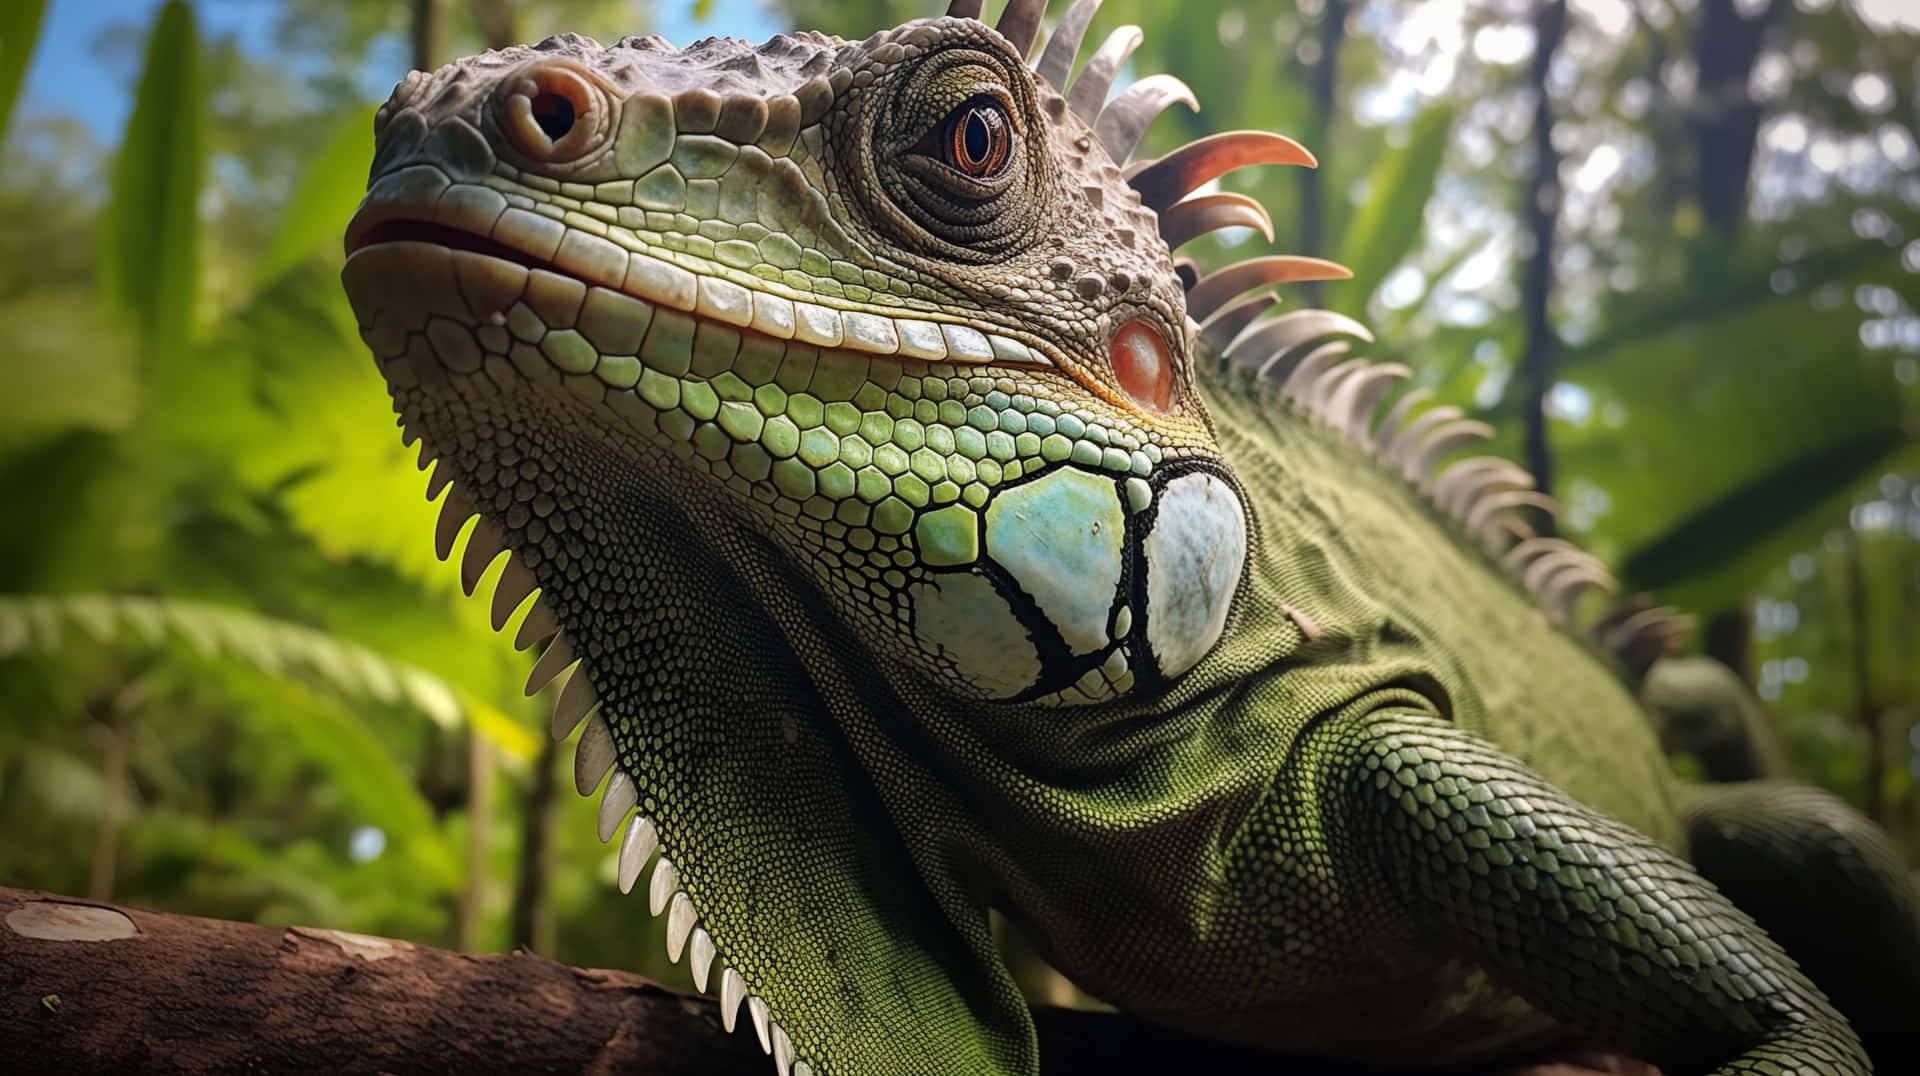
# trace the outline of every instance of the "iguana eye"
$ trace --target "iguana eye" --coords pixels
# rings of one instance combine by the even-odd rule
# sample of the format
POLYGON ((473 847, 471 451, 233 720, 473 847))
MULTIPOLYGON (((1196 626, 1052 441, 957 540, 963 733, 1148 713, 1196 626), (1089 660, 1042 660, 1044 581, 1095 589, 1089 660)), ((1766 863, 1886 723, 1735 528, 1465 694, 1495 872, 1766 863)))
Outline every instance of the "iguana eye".
POLYGON ((977 181, 991 181, 1005 171, 1012 155, 1013 129, 1002 102, 995 97, 983 94, 971 98, 950 113, 914 148, 914 152, 937 160, 964 176, 977 181))
POLYGON ((868 132, 866 144, 848 161, 863 174, 849 187, 876 200, 868 208, 872 221, 897 233, 890 237, 937 258, 941 264, 996 261, 1023 249, 1049 201, 1035 190, 1050 165, 1040 150, 1045 140, 1026 137, 1040 122, 1030 76, 1008 67, 1005 56, 976 49, 952 48, 938 51, 865 92, 850 95, 854 123, 868 132))
POLYGON ((949 117, 944 125, 948 129, 947 146, 947 163, 967 175, 983 179, 997 174, 1004 168, 1011 150, 1011 135, 1007 121, 997 102, 986 101, 964 105, 949 117))

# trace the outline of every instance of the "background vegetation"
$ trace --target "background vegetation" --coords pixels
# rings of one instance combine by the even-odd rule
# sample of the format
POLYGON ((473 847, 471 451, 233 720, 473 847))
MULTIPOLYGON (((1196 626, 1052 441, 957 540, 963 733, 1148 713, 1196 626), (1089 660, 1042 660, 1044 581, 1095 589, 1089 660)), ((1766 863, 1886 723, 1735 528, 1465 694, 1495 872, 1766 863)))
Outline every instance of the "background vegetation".
MULTIPOLYGON (((940 0, 792 0, 768 5, 590 0, 276 0, 249 8, 265 33, 235 34, 232 5, 125 2, 89 44, 122 82, 89 90, 29 60, 49 54, 47 0, 14 0, 0 24, 0 828, 0 881, 234 919, 319 924, 477 950, 525 945, 565 961, 664 972, 658 928, 611 885, 612 864, 544 731, 543 707, 518 691, 527 666, 431 552, 432 509, 338 288, 339 232, 365 181, 371 108, 408 66, 565 29, 610 39, 694 15, 715 33, 808 25, 853 37, 937 9, 940 0), (101 131, 91 110, 101 98, 131 102, 123 129, 101 131)), ((1234 126, 1288 131, 1320 153, 1320 171, 1254 170, 1229 180, 1273 208, 1281 250, 1326 253, 1355 267, 1357 280, 1320 289, 1317 301, 1366 316, 1420 383, 1482 416, 1567 505, 1564 527, 1620 568, 1625 583, 1700 614, 1699 644, 1738 664, 1773 705, 1803 772, 1877 815, 1915 850, 1916 590, 1920 588, 1920 455, 1912 438, 1920 360, 1915 274, 1920 272, 1920 36, 1900 0, 1365 0, 1108 2, 1093 35, 1130 21, 1147 31, 1134 72, 1173 71, 1192 84, 1206 112, 1161 119, 1147 150, 1234 126)))

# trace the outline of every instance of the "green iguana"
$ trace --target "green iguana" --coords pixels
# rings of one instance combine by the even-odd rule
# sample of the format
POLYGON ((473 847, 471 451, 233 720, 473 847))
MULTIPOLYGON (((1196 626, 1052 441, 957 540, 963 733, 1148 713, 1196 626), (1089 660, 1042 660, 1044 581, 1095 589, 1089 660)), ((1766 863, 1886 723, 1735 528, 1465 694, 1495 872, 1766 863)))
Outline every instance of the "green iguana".
POLYGON ((559 737, 583 722, 575 776, 583 794, 605 782, 600 836, 619 836, 618 883, 629 889, 657 850, 648 901, 732 1028, 742 1005, 781 1073, 1035 1073, 1032 1019, 993 945, 988 911, 1000 910, 1085 991, 1149 1021, 1259 1047, 1381 1062, 1472 1062, 1539 1048, 1604 1046, 1682 1073, 1866 1072, 1856 1035, 1775 944, 1680 857, 1687 841, 1659 750, 1639 707, 1596 650, 1554 625, 1599 566, 1564 542, 1532 536, 1514 509, 1541 500, 1514 465, 1485 457, 1440 465, 1485 429, 1413 391, 1382 407, 1401 369, 1344 358, 1361 326, 1320 310, 1272 314, 1271 284, 1340 273, 1315 259, 1263 256, 1201 276, 1169 251, 1218 226, 1271 224, 1248 198, 1195 191, 1241 165, 1313 162, 1285 137, 1234 131, 1127 164, 1153 116, 1191 95, 1167 75, 1108 92, 1139 31, 1120 29, 1068 80, 1097 0, 1076 0, 1030 68, 1043 0, 1014 0, 990 29, 971 0, 856 43, 807 32, 749 44, 560 36, 409 75, 378 114, 372 183, 347 235, 346 287, 404 426, 446 496, 437 547, 448 556, 472 516, 461 567, 469 592, 501 551, 510 551, 492 606, 524 645, 551 634, 528 691, 572 668, 553 715, 559 737))

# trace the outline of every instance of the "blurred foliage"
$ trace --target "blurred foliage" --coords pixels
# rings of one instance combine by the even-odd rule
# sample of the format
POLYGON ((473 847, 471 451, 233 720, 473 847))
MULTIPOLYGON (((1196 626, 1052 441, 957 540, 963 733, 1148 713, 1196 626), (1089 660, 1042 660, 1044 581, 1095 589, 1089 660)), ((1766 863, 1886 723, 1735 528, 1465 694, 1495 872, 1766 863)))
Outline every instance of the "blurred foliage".
POLYGON ((46 0, 22 0, 9 6, 4 15, 0 15, 0 138, 4 138, 7 126, 46 7, 46 0))
MULTIPOLYGON (((611 887, 611 852, 592 837, 593 803, 561 795, 543 867, 519 868, 521 846, 538 827, 545 717, 519 690, 528 665, 430 552, 433 509, 337 286, 339 229, 359 196, 371 154, 368 116, 416 49, 415 12, 439 12, 431 46, 444 56, 570 29, 609 39, 648 31, 647 7, 601 0, 275 0, 270 54, 254 54, 174 0, 144 23, 107 25, 98 50, 124 66, 131 119, 110 142, 61 107, 10 108, 44 5, 8 5, 0 29, 0 327, 9 343, 0 383, 0 713, 0 821, 36 839, 0 844, 0 882, 79 893, 107 878, 114 899, 268 923, 297 921, 488 949, 513 944, 515 890, 541 889, 549 925, 533 934, 557 959, 666 973, 659 926, 611 887), (471 789, 495 765, 502 780, 477 819, 471 789)), ((1913 434, 1920 355, 1912 276, 1920 269, 1920 43, 1912 29, 1869 22, 1866 1, 1747 4, 1769 22, 1737 102, 1700 90, 1699 9, 1727 1, 1621 3, 1577 3, 1547 78, 1557 148, 1552 433, 1567 528, 1643 586, 1708 618, 1751 609, 1758 688, 1777 708, 1803 774, 1865 804, 1871 772, 1890 824, 1914 847, 1920 472, 1913 434), (1747 107, 1759 110, 1736 227, 1721 227, 1700 147, 1747 107)), ((1107 0, 1088 42, 1131 22, 1147 31, 1130 73, 1174 72, 1192 84, 1204 111, 1172 110, 1149 132, 1145 156, 1213 131, 1247 126, 1296 134, 1321 158, 1318 230, 1300 219, 1307 181, 1299 169, 1245 169, 1224 181, 1270 206, 1282 252, 1310 237, 1357 273, 1321 298, 1376 325, 1379 358, 1407 362, 1419 384, 1495 423, 1509 452, 1520 424, 1513 366, 1525 345, 1517 275, 1533 244, 1519 213, 1531 173, 1530 2, 1486 0, 1465 4, 1107 0)), ((940 9, 939 0, 788 0, 771 5, 780 23, 856 37, 940 9)), ((1253 234, 1207 236, 1186 250, 1207 264, 1263 252, 1253 234)), ((725 32, 743 5, 672 0, 725 32)))

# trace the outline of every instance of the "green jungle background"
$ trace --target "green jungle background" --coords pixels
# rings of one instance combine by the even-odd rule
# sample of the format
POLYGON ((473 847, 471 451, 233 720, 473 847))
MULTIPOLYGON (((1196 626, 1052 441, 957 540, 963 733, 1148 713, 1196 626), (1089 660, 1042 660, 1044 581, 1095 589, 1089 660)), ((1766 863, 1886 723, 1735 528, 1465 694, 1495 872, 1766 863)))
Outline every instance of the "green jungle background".
MULTIPOLYGON (((366 180, 372 109, 409 67, 568 29, 610 40, 676 20, 715 32, 808 26, 853 37, 940 9, 945 0, 771 0, 757 7, 706 0, 255 0, 244 36, 231 28, 235 4, 115 0, 85 42, 51 40, 63 0, 10 0, 0 8, 0 823, 0 882, 238 920, 323 925, 472 950, 528 948, 570 963, 632 968, 685 984, 665 963, 661 927, 613 886, 613 850, 594 839, 594 806, 570 789, 570 747, 547 742, 544 703, 520 694, 528 664, 431 552, 432 506, 339 289, 340 232, 366 180), (97 57, 111 85, 28 68, 53 47, 97 57), (126 108, 124 127, 100 132, 99 100, 126 108)), ((1321 156, 1320 170, 1248 169, 1226 180, 1272 208, 1280 251, 1322 253, 1352 266, 1356 279, 1291 295, 1364 316, 1417 381, 1503 431, 1495 447, 1534 468, 1566 506, 1563 527, 1617 568, 1626 594, 1646 590, 1700 617, 1694 643, 1736 663, 1771 706, 1802 776, 1838 791, 1920 850, 1915 753, 1920 744, 1920 452, 1912 435, 1920 409, 1920 17, 1909 0, 1304 0, 1108 1, 1088 40, 1128 22, 1146 30, 1132 74, 1171 71, 1191 84, 1206 110, 1158 120, 1148 153, 1208 132, 1248 126, 1291 133, 1321 156)), ((1265 248, 1250 235, 1193 245, 1203 264, 1265 248)))

